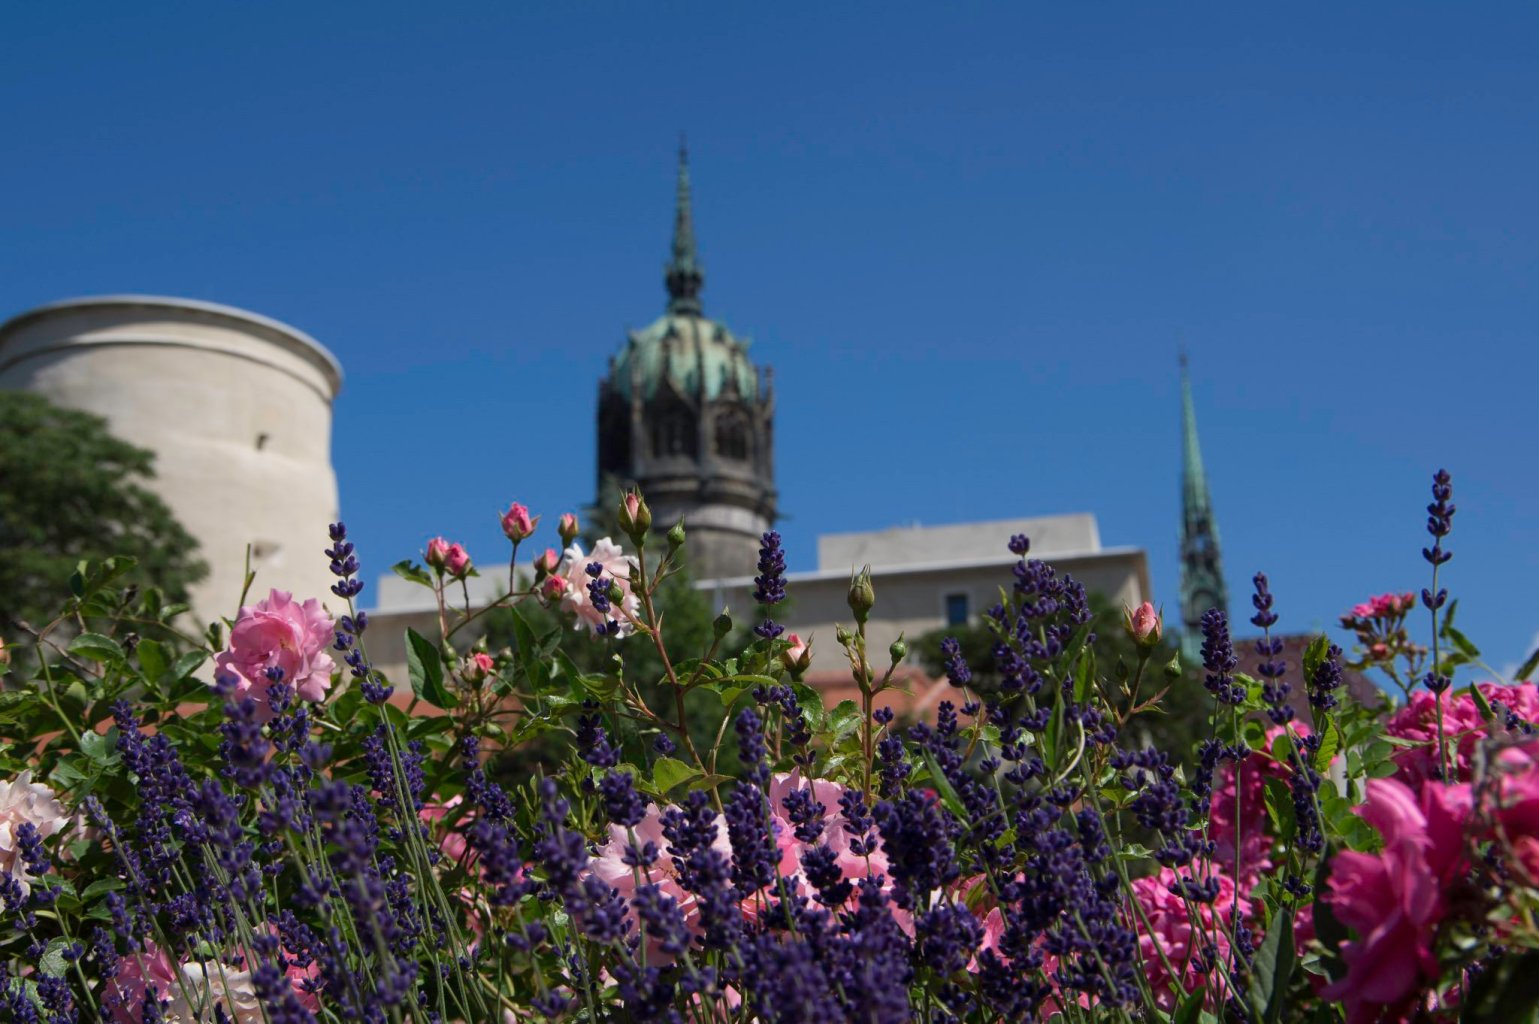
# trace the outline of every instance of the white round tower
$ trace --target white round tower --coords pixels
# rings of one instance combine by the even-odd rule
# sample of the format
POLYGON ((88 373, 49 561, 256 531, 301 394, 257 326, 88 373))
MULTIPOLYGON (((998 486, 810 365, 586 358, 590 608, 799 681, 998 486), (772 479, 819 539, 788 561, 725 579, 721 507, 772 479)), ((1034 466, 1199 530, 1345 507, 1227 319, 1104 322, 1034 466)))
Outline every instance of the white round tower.
POLYGON ((62 405, 104 416, 115 436, 156 453, 154 489, 198 542, 211 573, 193 589, 193 612, 202 623, 234 614, 241 591, 247 544, 251 545, 254 597, 276 587, 301 598, 318 597, 337 611, 326 560, 327 524, 339 518, 337 486, 330 456, 332 405, 341 383, 341 368, 332 353, 306 334, 275 320, 228 306, 191 300, 134 295, 84 298, 41 306, 0 324, 0 388, 32 390, 62 405))

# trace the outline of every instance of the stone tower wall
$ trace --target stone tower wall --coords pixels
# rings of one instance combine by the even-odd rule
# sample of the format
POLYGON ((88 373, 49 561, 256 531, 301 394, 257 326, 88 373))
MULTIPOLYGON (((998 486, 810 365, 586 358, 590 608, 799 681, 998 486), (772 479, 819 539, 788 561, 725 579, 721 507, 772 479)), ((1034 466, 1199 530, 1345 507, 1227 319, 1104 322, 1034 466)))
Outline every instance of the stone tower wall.
POLYGON ((193 590, 193 612, 201 623, 234 614, 242 585, 247 543, 252 544, 253 597, 277 587, 301 598, 317 597, 337 611, 326 562, 327 524, 339 517, 337 484, 330 457, 333 400, 342 380, 336 358, 307 335, 280 323, 233 308, 183 300, 129 296, 78 300, 35 309, 0 326, 0 388, 34 390, 62 405, 104 416, 115 436, 156 453, 156 479, 150 484, 199 543, 211 574, 193 590))

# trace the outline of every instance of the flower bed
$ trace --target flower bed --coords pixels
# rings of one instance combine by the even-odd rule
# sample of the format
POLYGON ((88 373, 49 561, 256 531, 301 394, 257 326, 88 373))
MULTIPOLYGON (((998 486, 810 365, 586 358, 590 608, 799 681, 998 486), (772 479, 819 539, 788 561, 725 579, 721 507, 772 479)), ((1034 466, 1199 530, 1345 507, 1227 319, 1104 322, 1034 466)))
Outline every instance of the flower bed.
POLYGON ((811 651, 773 619, 786 592, 779 536, 764 535, 753 634, 738 644, 724 614, 692 652, 671 648, 658 604, 687 544, 681 527, 657 536, 641 496, 627 494, 616 515, 631 552, 606 537, 585 554, 575 517, 561 517, 562 547, 519 561, 540 520, 518 504, 502 515, 516 589, 490 613, 454 609, 455 584, 477 570, 465 548, 438 538, 397 572, 435 592, 440 636, 408 635, 409 680, 387 681, 369 665, 357 556, 342 524, 331 526, 334 619, 315 596, 272 591, 202 638, 177 635, 156 595, 117 590, 122 561, 81 569, 63 615, 18 646, 0 703, 0 1019, 28 1022, 681 1021, 1294 1021, 1525 1020, 1534 1010, 1539 864, 1539 694, 1529 682, 1454 686, 1456 670, 1479 659, 1438 582, 1454 511, 1447 474, 1436 475, 1429 511, 1428 589, 1364 601, 1343 622, 1358 638, 1351 654, 1318 637, 1297 665, 1283 664, 1267 578, 1254 577, 1259 678, 1242 675, 1223 612, 1204 617, 1203 679, 1213 710, 1190 758, 1137 744, 1139 717, 1159 714, 1181 670, 1154 658, 1163 625, 1150 604, 1127 614, 1135 664, 1097 664, 1087 594, 1010 538, 1018 562, 989 621, 998 678, 978 686, 956 642, 941 646, 955 695, 928 722, 900 723, 884 701, 905 650, 868 651, 865 625, 879 597, 867 572, 851 579, 849 625, 836 636, 862 699, 829 709, 802 681, 811 651), (1356 704, 1340 685, 1347 663, 1400 685, 1394 710, 1356 704), (608 655, 586 670, 566 650, 574 631, 608 655), (504 649, 469 642, 499 613, 511 635, 504 649))

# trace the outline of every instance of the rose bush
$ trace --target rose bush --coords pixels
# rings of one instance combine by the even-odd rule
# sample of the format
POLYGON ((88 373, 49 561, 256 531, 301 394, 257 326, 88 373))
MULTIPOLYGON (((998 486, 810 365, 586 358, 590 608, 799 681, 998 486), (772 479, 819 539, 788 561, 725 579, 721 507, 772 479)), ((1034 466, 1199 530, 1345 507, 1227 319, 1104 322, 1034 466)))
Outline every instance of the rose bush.
POLYGON ((987 614, 997 681, 981 697, 957 642, 940 645, 953 695, 927 721, 902 723, 885 701, 906 646, 870 652, 864 626, 882 594, 867 571, 851 579, 851 624, 837 633, 860 697, 831 708, 800 679, 812 664, 809 644, 774 620, 787 588, 779 535, 763 535, 751 643, 723 657, 724 613, 697 652, 669 648, 656 601, 688 541, 675 525, 659 557, 644 498, 627 493, 615 517, 630 549, 606 537, 584 552, 573 515, 557 517, 561 545, 519 558, 542 518, 516 502, 498 516, 510 544, 508 647, 485 642, 488 610, 468 607, 462 582, 477 571, 464 547, 437 537, 395 572, 434 593, 437 636, 407 632, 408 678, 388 681, 370 664, 359 561, 342 523, 331 526, 332 594, 322 599, 275 590, 199 638, 175 632, 173 609, 152 592, 120 589, 123 562, 81 567, 59 619, 41 628, 0 698, 0 1019, 27 1022, 452 1022, 1151 1021, 1160 1024, 1531 1020, 1539 959, 1539 692, 1524 680, 1454 682, 1479 661, 1439 583, 1453 512, 1450 481, 1438 474, 1429 511, 1428 589, 1367 599, 1344 617, 1352 651, 1316 637, 1297 664, 1284 663, 1275 600, 1263 574, 1253 580, 1258 676, 1244 676, 1224 612, 1203 617, 1203 670, 1214 711, 1190 763, 1137 742, 1139 718, 1160 712, 1153 660, 1163 625, 1149 603, 1125 616, 1136 665, 1096 665, 1086 592, 1010 538, 1015 565, 1001 603, 987 614), (1396 708, 1360 706, 1341 685, 1346 665, 1377 670, 1404 694, 1396 708), (501 757, 532 741, 556 753, 535 778, 504 773, 501 757), (584 672, 562 646, 579 641, 608 651, 584 672), (685 711, 703 696, 721 709, 708 723, 685 711))

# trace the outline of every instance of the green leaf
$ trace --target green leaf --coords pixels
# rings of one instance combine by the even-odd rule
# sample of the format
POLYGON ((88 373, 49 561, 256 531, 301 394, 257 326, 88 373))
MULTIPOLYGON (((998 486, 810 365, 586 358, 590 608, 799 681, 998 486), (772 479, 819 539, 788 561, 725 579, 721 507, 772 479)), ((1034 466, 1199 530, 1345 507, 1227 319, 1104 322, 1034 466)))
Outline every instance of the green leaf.
POLYGON ((173 679, 182 679, 192 674, 208 657, 207 651, 189 651, 179 657, 172 667, 173 679))
POLYGON ((391 568, 396 575, 411 582, 424 586, 430 589, 434 589, 434 582, 432 577, 425 569, 415 564, 410 558, 394 564, 391 568))
POLYGON ((97 897, 109 892, 121 890, 125 883, 119 878, 101 878, 88 885, 80 895, 82 901, 89 902, 97 897))
POLYGON ((123 659, 123 651, 117 641, 104 635, 92 632, 83 632, 70 643, 68 650, 72 653, 93 661, 104 663, 111 661, 117 661, 123 659))
POLYGON ((1445 638, 1452 642, 1455 648, 1470 661, 1474 661, 1480 659, 1480 652, 1470 640, 1460 631, 1452 626, 1451 620, 1445 622, 1440 631, 1445 638))
POLYGON ((1307 681, 1312 679, 1320 665, 1324 663, 1328 654, 1330 643, 1329 638, 1323 634, 1314 638, 1307 647, 1302 658, 1303 677, 1307 681))
MULTIPOLYGON (((822 732, 826 727, 826 710, 822 696, 818 691, 804 683, 794 682, 790 684, 797 702, 814 733, 822 732)), ((733 681, 751 679, 756 677, 736 676, 733 681)), ((771 679, 768 685, 775 685, 771 679)), ((765 679, 769 677, 757 677, 765 679)))
POLYGON ((943 805, 960 821, 967 822, 968 818, 965 808, 951 783, 944 774, 931 752, 925 749, 924 759, 929 771, 930 779, 938 794, 943 805))
POLYGON ((1473 683, 1467 687, 1467 693, 1472 699, 1482 716, 1489 721, 1495 720, 1495 713, 1484 695, 1473 683))
POLYGON ((653 767, 652 784, 659 795, 665 794, 676 786, 696 778, 703 778, 705 773, 672 757, 659 757, 653 767))
POLYGON ((1094 652, 1087 648, 1081 655, 1075 666, 1074 685, 1074 699, 1077 704, 1087 704, 1092 696, 1095 681, 1094 670, 1094 652))
POLYGON ((1195 1024, 1201 1016, 1206 996, 1206 990, 1201 987, 1187 995, 1176 1009, 1171 1019, 1172 1024, 1195 1024))
POLYGON ((1316 771, 1324 773, 1339 750, 1341 745, 1341 734, 1339 726, 1331 719, 1328 726, 1321 734, 1319 748, 1315 753, 1312 766, 1316 771))
POLYGON ((835 742, 855 732, 861 725, 862 712, 859 706, 852 700, 845 700, 835 707, 829 717, 829 722, 832 732, 832 740, 835 742))
POLYGON ((459 700, 448 691, 444 684, 442 658, 438 649, 433 643, 410 628, 406 629, 408 673, 413 692, 416 697, 435 707, 446 710, 455 707, 459 700))
POLYGON ((71 941, 60 936, 51 940, 48 944, 45 951, 38 961, 38 970, 43 976, 55 978, 62 977, 68 969, 68 962, 65 958, 64 951, 71 941))
POLYGON ((1539 667, 1539 648, 1536 648, 1518 669, 1513 678, 1513 682, 1528 681, 1539 667))
POLYGON ((137 645, 136 654, 142 671, 149 681, 156 682, 163 676, 170 664, 165 648, 162 644, 152 639, 144 639, 137 645))
POLYGON ((92 762, 105 766, 116 763, 119 759, 116 750, 115 729, 106 736, 93 732, 83 732, 80 741, 80 749, 92 762))
POLYGON ((1297 832, 1296 812, 1289 787, 1283 780, 1275 777, 1265 777, 1264 782, 1264 799, 1268 815, 1276 835, 1285 842, 1290 841, 1297 832))
POLYGON ((1297 956, 1293 933, 1293 917, 1285 908, 1273 915, 1270 927, 1253 960, 1249 993, 1251 1005, 1266 1024, 1275 1024, 1281 1017, 1287 1002, 1288 989, 1297 956))

